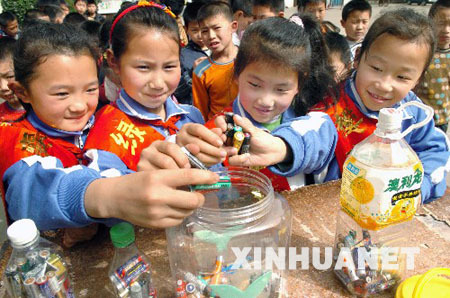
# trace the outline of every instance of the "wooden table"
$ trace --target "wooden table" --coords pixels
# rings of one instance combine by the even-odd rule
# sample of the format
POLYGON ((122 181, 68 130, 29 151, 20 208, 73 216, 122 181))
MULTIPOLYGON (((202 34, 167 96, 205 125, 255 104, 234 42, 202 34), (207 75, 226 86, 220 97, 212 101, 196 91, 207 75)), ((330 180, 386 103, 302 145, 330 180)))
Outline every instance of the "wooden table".
MULTIPOLYGON (((302 247, 319 247, 323 248, 333 246, 336 226, 336 217, 338 209, 338 199, 340 187, 340 180, 329 183, 304 187, 292 192, 284 193, 293 210, 293 216, 291 246, 302 247)), ((450 267, 450 188, 443 198, 426 205, 420 209, 413 220, 414 226, 408 236, 410 241, 420 248, 420 254, 416 256, 414 271, 407 271, 407 276, 423 273, 434 267, 450 267)), ((108 230, 105 226, 92 241, 78 245, 71 249, 65 250, 68 261, 72 266, 71 276, 74 283, 77 297, 112 297, 112 291, 107 274, 108 268, 113 255, 113 247, 109 237, 108 230)), ((170 271, 164 231, 140 228, 136 228, 136 245, 149 257, 153 267, 153 277, 158 293, 158 297, 175 297, 172 291, 174 283, 170 280, 170 271)), ((288 288, 290 297, 350 297, 350 295, 335 277, 331 269, 326 271, 313 270, 311 264, 309 270, 302 270, 288 271, 288 288)), ((9 253, 7 252, 0 265, 2 273, 9 253)), ((53 238, 54 242, 60 242, 60 237, 57 233, 53 238)), ((393 293, 386 293, 378 297, 393 297, 393 293)))

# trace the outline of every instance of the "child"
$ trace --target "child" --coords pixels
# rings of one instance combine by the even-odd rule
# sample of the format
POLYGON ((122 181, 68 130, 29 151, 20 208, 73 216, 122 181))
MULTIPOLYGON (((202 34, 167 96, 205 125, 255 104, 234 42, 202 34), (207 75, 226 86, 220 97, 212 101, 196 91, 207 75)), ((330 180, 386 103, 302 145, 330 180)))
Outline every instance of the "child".
POLYGON ((329 32, 325 34, 325 41, 329 51, 329 62, 334 70, 335 77, 335 81, 338 83, 346 78, 351 68, 352 63, 351 58, 351 54, 349 46, 345 38, 341 34, 334 32, 329 32))
POLYGON ((231 6, 233 14, 233 20, 237 22, 238 26, 237 31, 233 35, 233 43, 238 46, 239 46, 241 40, 244 32, 248 26, 252 23, 253 19, 252 8, 252 0, 231 0, 231 6))
POLYGON ((87 155, 98 168, 102 171, 115 169, 126 172, 130 170, 136 171, 141 151, 155 140, 163 140, 169 137, 173 139, 184 124, 192 122, 204 123, 202 116, 196 108, 186 105, 178 105, 171 97, 180 80, 179 41, 178 26, 171 12, 167 7, 151 2, 144 2, 119 11, 114 19, 110 32, 110 38, 111 48, 107 52, 109 64, 119 77, 122 88, 119 98, 114 105, 107 105, 96 114, 96 125, 91 129, 90 136, 86 144, 87 155))
POLYGON ((18 20, 15 14, 9 11, 4 11, 4 12, 0 14, 0 38, 6 36, 15 39, 17 39, 19 30, 18 20))
MULTIPOLYGON (((325 105, 320 109, 330 115, 337 128, 339 137, 335 152, 336 157, 329 166, 326 180, 338 179, 342 171, 342 167, 347 155, 355 145, 371 134, 375 130, 379 109, 393 107, 399 107, 410 101, 420 101, 411 90, 417 83, 428 65, 434 51, 434 41, 433 32, 429 22, 425 17, 409 9, 401 9, 396 11, 389 11, 376 20, 369 30, 362 44, 360 56, 356 61, 356 71, 342 86, 340 99, 335 103, 331 100, 327 100, 325 105)), ((428 202, 443 195, 446 189, 445 176, 449 166, 449 148, 448 141, 442 131, 435 129, 433 120, 423 127, 416 129, 404 138, 415 151, 423 164, 425 174, 421 189, 423 202, 428 202)), ((402 124, 403 130, 423 120, 426 116, 424 111, 414 106, 406 107, 402 124)))
POLYGON ((279 17, 283 18, 284 16, 284 0, 253 0, 253 6, 252 11, 254 21, 255 20, 260 20, 272 17, 279 17))
POLYGON ((450 78, 449 72, 450 68, 450 32, 449 28, 450 18, 450 1, 446 0, 439 0, 430 7, 429 17, 434 24, 435 34, 437 41, 437 47, 432 60, 420 83, 416 86, 415 91, 418 97, 427 104, 434 108, 435 112, 434 118, 436 126, 446 132, 448 128, 448 123, 450 120, 450 86, 449 82, 450 78))
POLYGON ((76 12, 77 12, 82 15, 85 16, 87 9, 87 0, 75 0, 74 5, 76 12))
POLYGON ((13 92, 9 87, 8 84, 14 81, 13 53, 16 42, 17 41, 9 37, 5 37, 0 39, 0 97, 6 101, 0 105, 0 122, 9 121, 13 121, 19 119, 25 112, 21 104, 13 92))
MULTIPOLYGON (((335 82, 324 61, 312 61, 313 53, 324 53, 324 43, 317 42, 316 37, 323 38, 318 25, 312 18, 305 16, 301 19, 305 29, 291 21, 280 18, 271 18, 255 22, 246 30, 236 59, 234 76, 239 86, 239 94, 235 101, 224 112, 234 112, 236 124, 241 125, 244 131, 250 133, 250 153, 229 157, 230 164, 240 164, 246 166, 272 166, 261 171, 272 180, 272 185, 276 191, 289 190, 314 182, 312 175, 305 177, 304 173, 313 174, 320 173, 333 157, 333 149, 337 138, 336 131, 330 119, 323 113, 314 113, 304 116, 307 109, 322 99, 324 94, 335 82), (321 72, 323 79, 314 84, 312 77, 321 72), (323 77, 327 74, 328 78, 323 77)), ((218 126, 223 133, 227 128, 222 115, 206 123, 208 127, 218 126)), ((230 151, 231 155, 238 153, 230 151)))
POLYGON ((197 18, 199 22, 203 41, 211 51, 211 56, 200 63, 194 70, 192 81, 193 103, 201 112, 206 121, 227 106, 233 101, 237 94, 237 85, 232 79, 232 73, 235 59, 238 49, 232 42, 232 34, 237 30, 237 24, 233 19, 231 8, 226 4, 222 2, 212 2, 200 7, 197 18))
MULTIPOLYGON (((92 122, 98 95, 97 66, 96 49, 89 44, 88 38, 72 26, 43 23, 28 28, 19 40, 14 57, 16 80, 12 85, 18 96, 30 108, 24 120, 10 124, 3 123, 0 127, 0 152, 9 158, 0 158, 0 172, 2 197, 5 201, 9 217, 12 221, 24 218, 32 218, 38 227, 43 230, 67 227, 81 227, 97 222, 113 224, 119 219, 126 220, 138 225, 150 227, 165 227, 178 224, 197 207, 201 205, 204 199, 200 194, 187 192, 175 189, 181 185, 211 183, 219 181, 217 175, 207 171, 188 169, 172 171, 158 171, 135 173, 119 177, 103 179, 99 171, 81 165, 82 149, 87 131, 92 122)), ((183 167, 189 167, 186 157, 183 167)))
POLYGON ((352 0, 345 5, 342 10, 342 15, 341 24, 345 31, 347 40, 351 51, 351 60, 353 61, 355 58, 356 50, 360 47, 366 33, 368 29, 372 10, 371 5, 367 1, 363 0, 352 0))
POLYGON ((339 32, 340 30, 337 26, 328 21, 325 21, 326 9, 326 0, 304 0, 301 7, 300 5, 299 8, 299 12, 303 11, 311 14, 320 22, 321 28, 322 33, 324 34, 328 32, 339 32))
POLYGON ((187 45, 181 49, 180 61, 181 63, 181 77, 180 82, 175 92, 175 96, 180 103, 192 105, 192 79, 194 63, 198 58, 207 57, 210 52, 203 42, 198 21, 197 20, 197 12, 204 3, 198 2, 193 2, 187 4, 183 14, 184 23, 185 25, 185 30, 189 38, 189 41, 187 45))
POLYGON ((87 6, 86 15, 88 20, 92 20, 97 22, 102 23, 105 21, 105 17, 102 17, 104 16, 98 14, 98 9, 97 5, 96 0, 88 0, 87 2, 87 6))

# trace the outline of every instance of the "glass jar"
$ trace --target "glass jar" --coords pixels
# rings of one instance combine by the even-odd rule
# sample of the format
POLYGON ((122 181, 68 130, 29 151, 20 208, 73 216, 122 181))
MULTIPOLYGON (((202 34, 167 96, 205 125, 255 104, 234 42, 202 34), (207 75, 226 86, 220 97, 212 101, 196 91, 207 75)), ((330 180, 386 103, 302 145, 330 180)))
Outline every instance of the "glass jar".
POLYGON ((166 229, 169 257, 172 275, 177 283, 176 291, 177 297, 213 297, 217 295, 222 298, 243 297, 276 297, 286 292, 284 275, 287 264, 287 252, 282 258, 282 267, 272 263, 274 254, 278 254, 278 247, 286 251, 290 240, 292 214, 287 201, 280 195, 274 192, 269 179, 261 173, 247 168, 231 167, 218 173, 225 181, 229 178, 229 186, 222 184, 219 189, 199 190, 205 194, 205 203, 178 226, 166 229))
POLYGON ((4 274, 6 287, 8 293, 12 298, 23 297, 55 297, 59 298, 70 297, 74 297, 73 291, 69 277, 68 268, 64 261, 61 247, 41 237, 34 222, 30 219, 23 219, 15 222, 8 228, 7 233, 13 250, 4 274))

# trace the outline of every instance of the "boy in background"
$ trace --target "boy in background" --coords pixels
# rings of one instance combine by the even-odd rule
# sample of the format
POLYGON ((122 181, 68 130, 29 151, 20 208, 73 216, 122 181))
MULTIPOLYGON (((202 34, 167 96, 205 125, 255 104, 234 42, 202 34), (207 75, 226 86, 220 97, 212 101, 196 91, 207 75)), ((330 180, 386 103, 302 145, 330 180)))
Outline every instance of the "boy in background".
POLYGON ((326 9, 326 0, 304 0, 301 6, 298 7, 299 11, 300 12, 304 12, 312 14, 319 22, 320 24, 322 33, 325 34, 328 32, 339 32, 340 30, 337 26, 328 21, 325 21, 326 9))
POLYGON ((98 21, 96 22, 102 23, 105 21, 105 17, 102 17, 104 16, 98 14, 98 9, 97 5, 96 0, 88 0, 87 3, 87 12, 86 10, 87 19, 89 20, 98 21))
POLYGON ((256 20, 260 20, 272 17, 284 17, 284 0, 253 0, 253 6, 252 10, 253 18, 256 22, 256 20))
POLYGON ((372 7, 367 1, 363 0, 352 0, 345 5, 342 10, 342 15, 341 24, 344 29, 346 34, 346 38, 350 48, 351 54, 351 60, 354 61, 357 49, 361 47, 361 44, 368 30, 372 11, 372 7))
POLYGON ((334 32, 328 32, 325 36, 325 42, 328 48, 328 56, 329 64, 333 67, 335 80, 338 83, 346 79, 351 69, 351 65, 352 65, 350 49, 346 40, 345 37, 338 33, 334 32))
POLYGON ((429 17, 432 21, 434 25, 435 35, 437 46, 432 60, 421 81, 416 87, 414 91, 421 100, 428 105, 434 108, 435 113, 434 118, 435 122, 435 126, 446 132, 448 127, 448 123, 450 120, 450 88, 449 83, 450 77, 449 73, 450 55, 450 0, 439 0, 431 6, 429 13, 429 17))
POLYGON ((186 46, 181 49, 180 57, 181 69, 181 78, 178 86, 174 93, 178 101, 179 102, 185 104, 192 104, 192 78, 194 66, 194 62, 201 57, 207 58, 210 52, 203 42, 199 24, 197 20, 197 15, 198 11, 203 4, 202 2, 193 2, 187 4, 183 14, 183 19, 185 26, 185 30, 188 36, 189 40, 186 46))
POLYGON ((233 14, 233 20, 237 22, 238 26, 237 31, 233 35, 233 43, 238 46, 245 30, 249 26, 253 20, 252 7, 253 7, 252 0, 231 0, 231 6, 233 14))
POLYGON ((0 98, 6 101, 0 104, 0 122, 13 121, 18 119, 26 112, 18 99, 13 92, 9 87, 8 84, 14 81, 15 77, 14 73, 13 58, 13 54, 16 43, 16 40, 9 37, 5 37, 0 39, 0 98))
POLYGON ((87 9, 87 0, 75 0, 74 5, 76 11, 80 14, 84 16, 85 16, 87 9))
POLYGON ((224 2, 215 1, 202 6, 198 12, 197 17, 200 27, 203 42, 211 51, 211 56, 199 63, 195 69, 192 79, 192 83, 193 103, 201 112, 205 120, 208 120, 231 104, 238 94, 238 89, 237 84, 233 79, 233 68, 238 49, 232 42, 232 35, 237 29, 237 22, 233 20, 233 15, 230 6, 224 2))
POLYGON ((15 14, 9 11, 4 11, 4 12, 0 14, 0 38, 3 37, 9 37, 15 39, 19 38, 18 37, 19 29, 18 20, 15 14))

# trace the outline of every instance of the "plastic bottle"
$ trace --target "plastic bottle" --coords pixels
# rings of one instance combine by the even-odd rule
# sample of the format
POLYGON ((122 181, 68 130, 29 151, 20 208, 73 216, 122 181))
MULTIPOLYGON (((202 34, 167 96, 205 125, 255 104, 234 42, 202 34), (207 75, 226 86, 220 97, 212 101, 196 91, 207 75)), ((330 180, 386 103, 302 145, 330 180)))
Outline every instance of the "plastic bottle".
POLYGON ((8 228, 7 233, 13 250, 5 271, 5 282, 8 294, 13 298, 22 297, 43 298, 50 297, 62 298, 67 297, 74 297, 67 266, 63 259, 62 249, 57 245, 41 237, 34 222, 30 219, 23 219, 15 222, 8 228))
POLYGON ((359 296, 365 296, 383 291, 397 284, 401 279, 405 270, 405 255, 400 252, 407 242, 406 236, 411 228, 411 221, 421 200, 420 190, 423 177, 423 167, 416 153, 403 138, 414 129, 422 126, 429 122, 433 116, 433 109, 418 102, 410 102, 397 109, 392 108, 380 109, 377 126, 373 134, 355 146, 347 158, 343 166, 340 200, 341 209, 338 214, 337 229, 335 243, 335 258, 336 264, 349 261, 341 268, 335 269, 335 273, 351 292, 359 296), (427 117, 422 122, 412 125, 402 132, 403 108, 415 105, 427 110, 427 117), (397 260, 397 269, 386 269, 383 259, 389 249, 397 260), (362 261, 362 256, 376 256, 362 261))
POLYGON ((111 239, 115 248, 115 253, 109 271, 109 276, 117 297, 144 298, 157 298, 156 290, 153 286, 151 276, 151 269, 150 262, 144 254, 138 250, 135 244, 135 235, 133 226, 125 221, 114 226, 110 230, 111 239))

